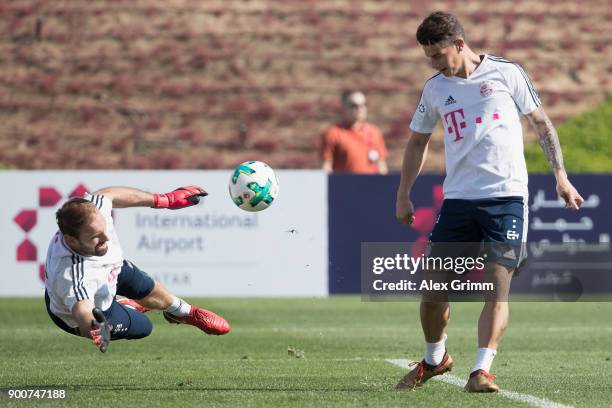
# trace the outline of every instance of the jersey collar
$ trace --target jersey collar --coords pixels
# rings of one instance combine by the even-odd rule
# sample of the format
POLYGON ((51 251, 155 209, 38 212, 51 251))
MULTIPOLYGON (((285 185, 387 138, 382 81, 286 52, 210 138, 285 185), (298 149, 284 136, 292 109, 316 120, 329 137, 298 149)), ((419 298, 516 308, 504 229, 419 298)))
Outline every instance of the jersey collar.
POLYGON ((480 56, 481 60, 477 67, 475 69, 467 78, 463 78, 456 76, 449 77, 443 76, 443 78, 450 81, 459 83, 464 82, 471 81, 474 76, 482 71, 482 67, 486 62, 488 59, 489 55, 487 54, 482 54, 478 56, 480 56))

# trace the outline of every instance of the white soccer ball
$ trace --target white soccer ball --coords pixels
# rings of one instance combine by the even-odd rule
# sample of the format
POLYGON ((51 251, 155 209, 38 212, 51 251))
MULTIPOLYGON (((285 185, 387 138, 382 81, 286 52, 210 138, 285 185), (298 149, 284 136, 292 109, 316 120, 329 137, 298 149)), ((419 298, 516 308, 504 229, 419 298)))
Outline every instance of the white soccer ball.
POLYGON ((249 161, 238 165, 232 174, 229 184, 229 194, 234 203, 240 208, 246 211, 255 212, 263 210, 271 206, 278 194, 279 188, 278 178, 271 167, 264 162, 256 161, 249 161))

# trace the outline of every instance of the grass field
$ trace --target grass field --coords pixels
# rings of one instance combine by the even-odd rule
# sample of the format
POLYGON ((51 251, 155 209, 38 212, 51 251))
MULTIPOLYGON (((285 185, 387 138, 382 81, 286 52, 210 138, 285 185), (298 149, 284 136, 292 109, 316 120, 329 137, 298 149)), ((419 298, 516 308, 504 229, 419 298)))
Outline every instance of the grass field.
MULTIPOLYGON (((67 390, 67 399, 60 401, 10 401, 5 390, 0 397, 0 405, 104 407, 148 406, 157 407, 218 406, 300 406, 505 407, 530 405, 499 395, 475 395, 464 393, 458 386, 432 380, 424 388, 414 392, 397 392, 393 387, 407 370, 388 363, 387 359, 421 359, 423 350, 416 303, 387 302, 365 303, 356 297, 337 297, 329 299, 270 300, 216 299, 208 301, 191 299, 194 303, 218 311, 232 323, 233 331, 225 337, 206 336, 191 326, 177 326, 166 324, 160 314, 150 314, 155 326, 152 336, 142 340, 113 342, 107 354, 101 354, 89 341, 60 332, 47 316, 41 299, 0 299, 0 388, 58 387, 67 390)), ((503 389, 547 400, 551 408, 555 403, 581 407, 609 407, 612 401, 612 303, 512 303, 511 323, 492 370, 498 375, 497 382, 503 389)), ((453 304, 447 345, 455 361, 452 375, 465 379, 475 357, 476 327, 480 304, 453 304)))

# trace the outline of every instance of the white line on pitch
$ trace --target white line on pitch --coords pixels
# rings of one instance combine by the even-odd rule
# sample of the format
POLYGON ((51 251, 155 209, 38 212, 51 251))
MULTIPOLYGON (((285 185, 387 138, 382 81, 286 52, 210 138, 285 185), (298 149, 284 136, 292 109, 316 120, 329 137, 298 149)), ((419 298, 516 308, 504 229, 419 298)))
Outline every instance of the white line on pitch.
MULTIPOLYGON (((562 404, 546 399, 533 396, 528 394, 524 394, 512 391, 504 390, 500 389, 499 394, 500 395, 507 398, 525 403, 538 408, 572 408, 574 407, 562 404)), ((463 388, 467 382, 463 379, 449 374, 444 374, 444 375, 433 377, 433 379, 463 388)), ((394 365, 404 368, 410 368, 409 365, 413 362, 405 359, 387 359, 386 361, 394 365)))

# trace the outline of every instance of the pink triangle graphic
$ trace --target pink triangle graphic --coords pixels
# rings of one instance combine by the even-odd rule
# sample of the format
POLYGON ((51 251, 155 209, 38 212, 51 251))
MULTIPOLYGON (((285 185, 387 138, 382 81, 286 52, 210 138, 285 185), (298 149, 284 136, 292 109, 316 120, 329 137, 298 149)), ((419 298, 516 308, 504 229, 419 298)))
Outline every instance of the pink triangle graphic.
POLYGON ((61 200, 62 196, 55 188, 51 187, 39 187, 39 203, 40 207, 53 207, 61 200))
POLYGON ((80 184, 69 194, 69 198, 78 197, 83 197, 84 194, 89 191, 87 187, 82 184, 80 184))
POLYGON ((37 260, 37 249, 33 243, 26 238, 22 243, 18 245, 16 257, 18 262, 22 262, 35 261, 37 260))
POLYGON ((14 217, 14 222, 21 227, 22 230, 27 233, 36 225, 37 221, 37 210, 22 210, 14 217))

